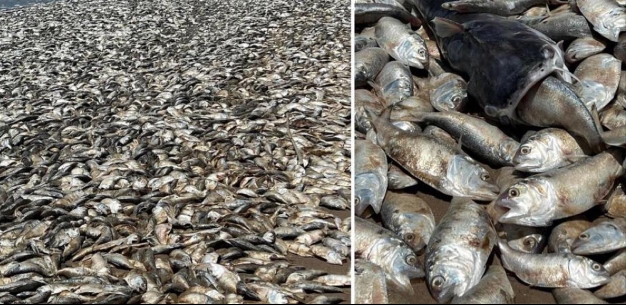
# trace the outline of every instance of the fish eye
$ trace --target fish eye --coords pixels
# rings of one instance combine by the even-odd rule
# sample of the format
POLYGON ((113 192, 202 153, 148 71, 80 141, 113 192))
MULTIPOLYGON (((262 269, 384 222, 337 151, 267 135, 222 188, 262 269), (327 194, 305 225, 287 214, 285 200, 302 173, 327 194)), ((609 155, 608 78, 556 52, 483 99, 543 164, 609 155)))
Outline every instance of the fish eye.
POLYGON ((411 266, 415 266, 417 263, 417 257, 413 255, 410 255, 406 257, 406 263, 411 266))
POLYGON ((422 49, 421 48, 418 52, 420 56, 425 56, 426 54, 426 50, 422 49))
POLYGON ((404 239, 408 241, 413 241, 415 238, 414 234, 410 233, 408 233, 404 235, 404 239))
POLYGON ((461 97, 457 96, 454 96, 452 99, 452 101, 455 105, 460 103, 461 101, 461 97))
POLYGON ((595 263, 593 264, 592 265, 592 269, 595 271, 600 271, 602 267, 599 265, 601 264, 595 263))
POLYGON ((488 173, 485 173, 481 175, 481 180, 486 181, 490 180, 491 177, 490 176, 488 173))
POLYGON ((516 188, 511 188, 508 193, 510 197, 518 197, 520 195, 520 191, 516 188))
POLYGON ((440 276, 437 276, 432 280, 431 285, 435 288, 440 288, 445 282, 446 281, 444 277, 440 276))
POLYGON ((587 233, 583 233, 579 235, 579 239, 585 240, 589 239, 589 234, 587 233))
POLYGON ((535 247, 537 243, 535 239, 533 238, 528 238, 524 240, 524 244, 526 247, 533 248, 535 247))
POLYGON ((522 155, 526 155, 530 153, 531 152, 531 148, 526 146, 522 146, 520 150, 520 152, 522 155))

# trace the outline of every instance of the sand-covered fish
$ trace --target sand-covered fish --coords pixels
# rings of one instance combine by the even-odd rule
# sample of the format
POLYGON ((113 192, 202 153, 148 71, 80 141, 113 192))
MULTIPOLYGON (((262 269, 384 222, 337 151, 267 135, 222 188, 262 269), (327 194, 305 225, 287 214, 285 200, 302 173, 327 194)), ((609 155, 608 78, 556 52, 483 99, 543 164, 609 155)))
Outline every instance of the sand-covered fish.
POLYGON ((417 134, 407 133, 395 127, 389 123, 389 111, 385 111, 380 117, 370 112, 376 133, 377 142, 391 158, 405 169, 412 175, 427 184, 448 195, 474 198, 478 200, 490 200, 495 198, 499 188, 492 183, 490 175, 484 167, 469 157, 458 152, 454 148, 440 142, 433 138, 417 134))
POLYGON ((608 273, 602 265, 588 258, 571 254, 533 254, 516 251, 509 247, 507 242, 503 240, 499 240, 498 244, 500 251, 502 264, 504 268, 516 274, 519 279, 528 284, 536 287, 557 288, 577 288, 586 289, 600 286, 609 282, 610 278, 608 273))
POLYGON ((396 237, 394 233, 371 222, 357 217, 355 220, 355 229, 358 233, 354 242, 355 252, 356 257, 378 265, 386 272, 388 279, 392 280, 405 289, 412 290, 410 286, 410 279, 424 277, 424 272, 418 262, 417 257, 410 247, 400 239, 396 237))
POLYGON ((575 84, 575 88, 577 93, 590 110, 594 106, 599 111, 605 108, 613 99, 616 93, 620 79, 621 65, 622 63, 613 56, 609 54, 602 53, 590 57, 582 61, 576 69, 574 74, 580 81, 575 84))
POLYGON ((361 215, 366 208, 371 206, 377 214, 380 210, 387 188, 388 179, 387 175, 388 167, 385 152, 378 146, 366 140, 357 140, 355 143, 355 193, 356 198, 355 211, 356 215, 361 215))
POLYGON ((576 5, 583 15, 588 19, 590 23, 594 25, 594 30, 606 38, 617 43, 621 31, 626 31, 626 9, 613 0, 577 0, 576 5))
POLYGON ((383 17, 377 23, 375 29, 376 38, 378 45, 386 51, 389 55, 402 64, 420 69, 426 67, 429 61, 428 53, 424 39, 415 32, 410 29, 407 25, 396 19, 391 17, 383 17))
POLYGON ((574 137, 572 137, 566 130, 555 128, 545 128, 535 133, 527 138, 521 144, 513 159, 515 169, 520 171, 538 173, 545 172, 572 164, 586 157, 586 155, 574 137))
POLYGON ((626 248, 626 219, 622 218, 616 218, 611 220, 601 222, 580 233, 578 237, 575 241, 572 247, 573 253, 580 255, 600 254, 607 253, 626 248))
POLYGON ((610 152, 604 152, 593 157, 587 158, 569 166, 529 177, 520 181, 501 194, 496 203, 509 211, 500 218, 500 222, 531 226, 549 226, 555 220, 577 215, 586 211, 598 204, 610 191, 616 179, 625 172, 621 165, 623 160, 621 152, 614 150, 610 152), (573 183, 570 177, 578 177, 573 183))
POLYGON ((443 303, 448 301, 454 297, 462 297, 471 289, 478 284, 485 270, 487 260, 496 241, 496 233, 491 223, 489 216, 483 208, 470 200, 455 198, 445 215, 435 229, 428 244, 425 258, 426 280, 431 294, 438 302, 443 303))
POLYGON ((405 241, 416 253, 422 250, 428 243, 432 233, 435 228, 435 220, 431 210, 427 203, 420 198, 414 195, 391 192, 387 192, 381 210, 381 214, 383 225, 405 241))

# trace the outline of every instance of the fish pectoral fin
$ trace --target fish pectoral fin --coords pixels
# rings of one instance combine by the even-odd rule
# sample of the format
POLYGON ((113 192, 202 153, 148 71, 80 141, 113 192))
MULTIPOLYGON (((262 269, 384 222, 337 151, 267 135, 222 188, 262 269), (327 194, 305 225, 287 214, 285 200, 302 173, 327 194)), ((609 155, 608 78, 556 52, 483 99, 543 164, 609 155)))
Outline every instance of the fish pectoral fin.
POLYGON ((439 36, 443 38, 449 37, 463 32, 465 30, 463 25, 445 18, 435 17, 432 21, 434 28, 435 33, 439 36))
POLYGON ((589 156, 583 155, 569 155, 564 158, 570 162, 574 163, 579 161, 589 156))

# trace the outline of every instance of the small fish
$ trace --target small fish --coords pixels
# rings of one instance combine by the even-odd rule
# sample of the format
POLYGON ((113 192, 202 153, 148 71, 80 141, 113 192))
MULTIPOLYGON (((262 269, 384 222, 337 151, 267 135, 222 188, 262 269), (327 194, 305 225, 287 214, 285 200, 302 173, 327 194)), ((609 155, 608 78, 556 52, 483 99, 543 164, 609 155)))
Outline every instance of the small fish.
POLYGON ((492 265, 477 285, 468 291, 462 296, 455 296, 450 304, 514 304, 515 294, 506 274, 506 271, 500 265, 492 265))
POLYGON ((533 254, 516 251, 509 247, 505 240, 499 240, 498 244, 501 254, 501 260, 504 268, 516 274, 517 277, 525 283, 536 287, 557 288, 576 288, 587 289, 597 287, 605 284, 609 282, 610 276, 603 266, 585 257, 565 253, 553 254, 533 254))
POLYGON ((462 297, 471 289, 478 284, 484 272, 488 258, 496 241, 496 232, 486 211, 479 205, 467 199, 454 198, 448 210, 435 229, 428 244, 425 257, 426 279, 431 294, 438 302, 443 303, 448 301, 455 297, 462 297))
MULTIPOLYGON (((461 0, 443 3, 442 7, 449 10, 453 10, 462 13, 486 13, 500 15, 502 16, 517 15, 522 13, 531 7, 542 4, 548 4, 548 0, 494 0, 490 1, 472 0, 461 0)), ((561 2, 557 0, 551 0, 552 4, 561 4, 561 2)))
POLYGON ((576 5, 583 15, 588 19, 590 23, 594 25, 594 30, 606 38, 617 43, 620 32, 626 31, 626 9, 613 0, 577 0, 576 5))
POLYGON ((389 123, 389 111, 387 110, 379 117, 369 111, 375 129, 377 142, 394 161, 405 169, 413 176, 447 195, 468 197, 478 200, 492 200, 496 198, 499 188, 491 182, 491 177, 484 167, 469 157, 458 153, 455 149, 437 141, 432 137, 403 132, 389 123))
POLYGON ((570 13, 563 13, 550 16, 544 16, 532 18, 524 18, 517 20, 544 34, 551 39, 555 41, 568 41, 586 37, 593 37, 593 32, 591 27, 586 18, 578 14, 570 13))
POLYGON ((384 3, 357 3, 354 4, 354 15, 355 25, 362 26, 366 26, 374 24, 384 17, 392 17, 404 23, 410 23, 414 27, 419 27, 421 24, 420 20, 412 15, 404 9, 397 6, 384 3))
POLYGON ((554 253, 572 253, 572 246, 577 237, 584 231, 591 227, 592 223, 585 220, 575 219, 566 221, 558 225, 552 229, 548 242, 548 248, 549 252, 554 253))
POLYGON ((388 181, 387 174, 388 170, 387 157, 384 151, 378 146, 366 140, 356 140, 355 143, 355 192, 355 211, 356 215, 361 215, 369 205, 372 207, 376 213, 380 212, 381 206, 386 192, 388 181))
POLYGON ((530 89, 528 93, 523 99, 516 111, 521 121, 532 126, 543 127, 560 127, 575 135, 584 139, 589 148, 596 152, 600 152, 604 146, 597 121, 592 113, 582 100, 576 94, 573 88, 561 81, 551 76, 550 76, 534 87, 530 89), (562 113, 568 113, 568 116, 563 116, 562 113))
POLYGON ((429 60, 427 48, 424 39, 418 34, 410 29, 407 25, 396 19, 391 17, 383 17, 377 23, 375 29, 376 40, 379 46, 385 50, 392 57, 404 65, 421 69, 427 66, 429 60))
POLYGON ((354 59, 355 57, 354 64, 355 86, 358 88, 364 87, 368 81, 374 81, 376 77, 387 63, 389 60, 389 56, 382 48, 367 48, 354 54, 354 59))
POLYGON ((560 288, 552 290, 552 293, 554 297, 558 304, 608 304, 608 303, 597 297, 592 293, 590 291, 577 288, 560 288))
POLYGON ((380 212, 384 226, 393 232, 399 237, 417 253, 423 249, 428 243, 435 226, 435 221, 433 213, 427 203, 415 195, 387 192, 380 212))
MULTIPOLYGON (((575 84, 575 90, 587 107, 591 110, 593 105, 599 111, 603 110, 613 99, 617 91, 619 83, 622 63, 610 54, 601 53, 590 57, 582 61, 573 74, 581 81, 575 84)), ((626 14, 623 16, 626 18, 626 14)))
POLYGON ((497 127, 488 123, 481 119, 458 112, 449 111, 447 112, 435 112, 414 114, 416 121, 422 122, 440 127, 449 133, 465 147, 492 165, 499 166, 513 165, 513 158, 520 144, 520 143, 508 136, 497 127))
POLYGON ((510 210, 498 220, 503 223, 511 223, 529 226, 549 226, 555 220, 577 215, 588 210, 600 202, 610 191, 616 178, 625 173, 621 165, 623 158, 621 152, 614 151, 610 152, 604 152, 593 157, 587 158, 569 166, 533 176, 520 181, 501 194, 497 200, 497 205, 510 210), (574 182, 571 177, 578 177, 574 182), (595 175, 588 175, 593 171, 595 175))
POLYGON ((388 190, 398 190, 414 186, 418 184, 417 180, 408 174, 404 172, 405 171, 393 163, 389 163, 388 174, 388 190))
POLYGON ((566 50, 565 55, 566 61, 570 63, 574 63, 585 59, 591 56, 599 53, 605 50, 608 44, 602 39, 597 39, 593 37, 583 37, 575 40, 570 44, 566 50))
POLYGON ((456 74, 446 72, 433 77, 430 80, 430 91, 429 89, 430 100, 434 108, 441 112, 450 111, 461 111, 465 106, 468 99, 467 88, 467 84, 463 78, 456 74))
POLYGON ((616 218, 611 220, 601 222, 589 228, 581 233, 575 241, 572 247, 573 253, 580 255, 603 254, 626 248, 626 219, 622 218, 616 218))
POLYGON ((586 157, 585 153, 576 140, 566 130, 555 128, 547 128, 539 131, 526 139, 521 144, 513 159, 516 170, 525 172, 540 173, 563 167, 569 165, 586 157))
POLYGON ((541 253, 547 241, 543 234, 543 230, 539 228, 522 226, 507 224, 502 224, 502 231, 506 233, 506 238, 510 247, 516 251, 528 253, 541 253))
POLYGON ((354 248, 355 254, 357 258, 361 258, 377 265, 384 269, 389 279, 397 283, 400 287, 411 290, 410 283, 410 279, 424 277, 424 272, 418 262, 417 257, 408 245, 396 237, 394 233, 375 224, 357 217, 355 220, 355 231, 359 232, 356 236, 354 248))
POLYGON ((394 105, 399 103, 406 98, 413 96, 413 85, 411 73, 408 67, 397 61, 391 61, 385 65, 376 78, 376 87, 377 93, 386 103, 386 105, 394 105))

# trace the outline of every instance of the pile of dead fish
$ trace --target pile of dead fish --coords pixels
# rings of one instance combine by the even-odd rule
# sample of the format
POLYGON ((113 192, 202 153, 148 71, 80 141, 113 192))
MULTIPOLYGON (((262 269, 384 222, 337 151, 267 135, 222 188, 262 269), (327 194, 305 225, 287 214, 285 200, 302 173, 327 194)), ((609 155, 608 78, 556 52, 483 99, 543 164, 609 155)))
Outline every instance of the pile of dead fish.
POLYGON ((356 295, 358 303, 424 302, 423 295, 413 295, 415 287, 426 285, 432 297, 441 303, 513 303, 517 300, 510 281, 519 281, 533 287, 550 288, 558 303, 593 303, 622 302, 626 292, 626 203, 624 171, 626 128, 626 10, 623 1, 605 0, 547 1, 474 0, 356 1, 355 66, 355 213, 356 295), (503 92, 515 92, 508 101, 498 99, 503 92), (535 70, 524 66, 537 63, 535 70), (536 43, 520 44, 519 40, 536 43))
POLYGON ((304 5, 291 1, 127 1, 63 1, 0 12, 0 254, 0 303, 240 303, 247 300, 278 303, 316 302, 323 303, 347 300, 349 288, 350 219, 348 211, 350 191, 350 8, 342 1, 324 0, 304 5), (325 262, 344 266, 343 272, 325 262))

